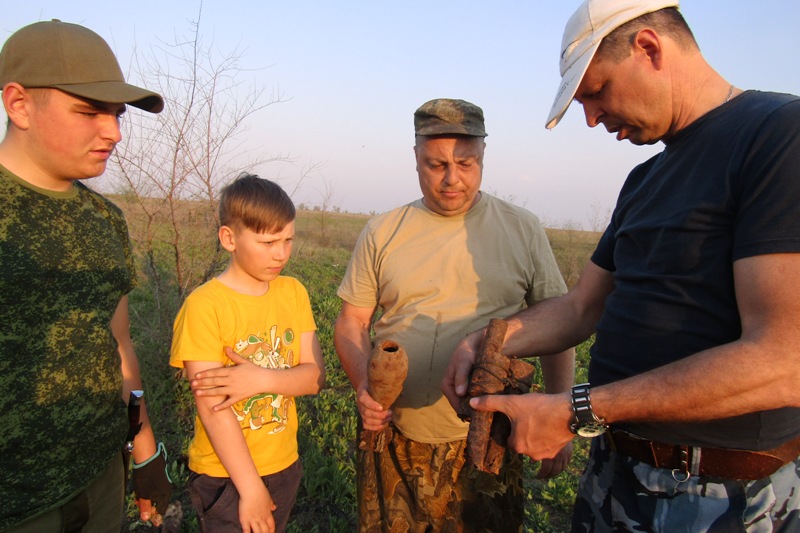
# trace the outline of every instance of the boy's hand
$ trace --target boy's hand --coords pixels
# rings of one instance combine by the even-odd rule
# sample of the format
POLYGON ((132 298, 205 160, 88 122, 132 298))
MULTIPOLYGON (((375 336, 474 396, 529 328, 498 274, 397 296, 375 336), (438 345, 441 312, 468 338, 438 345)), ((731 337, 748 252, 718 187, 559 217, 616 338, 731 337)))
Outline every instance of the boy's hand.
POLYGON ((263 392, 264 384, 259 371, 262 369, 248 360, 241 357, 231 347, 225 347, 225 355, 234 362, 236 366, 221 367, 207 370, 198 373, 189 381, 195 396, 216 396, 225 397, 223 401, 213 407, 213 411, 220 411, 228 408, 240 401, 263 392))
POLYGON ((273 515, 273 511, 277 509, 266 487, 262 483, 261 488, 264 490, 248 490, 243 493, 240 492, 239 509, 239 519, 242 526, 243 533, 275 533, 275 523, 273 515))

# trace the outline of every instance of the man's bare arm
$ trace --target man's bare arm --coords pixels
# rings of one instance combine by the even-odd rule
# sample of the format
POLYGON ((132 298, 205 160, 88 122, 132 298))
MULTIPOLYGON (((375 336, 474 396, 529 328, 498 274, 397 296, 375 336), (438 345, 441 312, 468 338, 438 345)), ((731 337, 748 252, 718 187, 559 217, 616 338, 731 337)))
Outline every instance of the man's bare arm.
POLYGON ((358 407, 364 429, 375 431, 381 430, 391 421, 392 415, 391 410, 384 410, 380 403, 369 396, 367 389, 367 363, 372 350, 372 344, 369 334, 372 318, 376 309, 359 307, 343 301, 341 310, 335 325, 334 341, 338 357, 356 393, 358 407))

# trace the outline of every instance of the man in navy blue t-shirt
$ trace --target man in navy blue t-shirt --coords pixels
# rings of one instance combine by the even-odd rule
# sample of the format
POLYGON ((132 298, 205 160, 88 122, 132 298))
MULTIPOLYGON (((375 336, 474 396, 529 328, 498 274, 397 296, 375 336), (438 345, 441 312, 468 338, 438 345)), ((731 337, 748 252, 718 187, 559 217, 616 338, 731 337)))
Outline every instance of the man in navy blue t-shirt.
MULTIPOLYGON (((561 60, 562 82, 546 126, 555 127, 573 99, 582 104, 590 128, 602 124, 619 139, 640 145, 664 142, 664 151, 632 170, 621 191, 609 225, 576 287, 563 297, 547 300, 510 318, 504 351, 520 356, 555 353, 595 335, 588 383, 575 386, 570 394, 473 399, 474 408, 504 411, 513 421, 512 447, 535 458, 549 457, 574 436, 595 437, 576 503, 573 530, 698 531, 742 531, 756 524, 772 524, 770 531, 798 531, 800 511, 800 390, 796 385, 800 362, 800 97, 742 90, 729 83, 705 61, 674 0, 587 0, 569 20, 564 35, 561 60)), ((462 393, 482 332, 469 335, 454 354, 442 387, 453 403, 462 393)))

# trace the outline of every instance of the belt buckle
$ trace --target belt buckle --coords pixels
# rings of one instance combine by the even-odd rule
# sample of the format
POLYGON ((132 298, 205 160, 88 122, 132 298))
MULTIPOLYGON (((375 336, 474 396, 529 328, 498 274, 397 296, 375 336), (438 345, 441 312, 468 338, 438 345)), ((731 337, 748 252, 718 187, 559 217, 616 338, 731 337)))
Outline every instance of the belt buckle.
POLYGON ((702 448, 697 446, 678 446, 679 450, 679 455, 680 467, 672 469, 671 473, 674 480, 680 483, 687 481, 692 475, 696 476, 700 476, 700 468, 702 453, 702 448))
POLYGON ((674 480, 680 483, 687 482, 691 475, 689 472, 689 451, 687 446, 677 446, 678 450, 679 460, 680 467, 672 469, 671 473, 674 480))

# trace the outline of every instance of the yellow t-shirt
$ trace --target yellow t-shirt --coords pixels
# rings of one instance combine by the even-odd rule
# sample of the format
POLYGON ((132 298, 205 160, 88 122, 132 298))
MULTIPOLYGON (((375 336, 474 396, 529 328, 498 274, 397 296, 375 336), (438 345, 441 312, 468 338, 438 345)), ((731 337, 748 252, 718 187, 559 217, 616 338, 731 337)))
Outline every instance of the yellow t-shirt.
POLYGON ((338 293, 342 299, 355 306, 381 309, 382 313, 374 325, 375 343, 388 339, 398 341, 409 355, 409 372, 401 396, 393 407, 394 423, 405 436, 418 442, 441 443, 467 438, 468 425, 459 419, 439 388, 454 348, 465 335, 487 325, 491 318, 503 318, 543 299, 564 294, 566 288, 544 231, 538 219, 528 211, 483 193, 478 203, 463 215, 442 216, 428 210, 420 200, 371 219, 360 236, 338 293))
MULTIPOLYGON (((175 321, 170 365, 183 369, 183 361, 219 361, 228 366, 233 363, 224 355, 224 347, 230 346, 240 355, 263 367, 276 369, 296 366, 300 359, 300 335, 316 329, 307 292, 300 282, 290 277, 280 276, 271 282, 267 293, 260 296, 240 294, 214 279, 197 288, 185 301, 175 321)), ((241 425, 248 448, 260 475, 273 474, 286 468, 298 459, 297 438, 298 422, 294 398, 267 392, 236 403, 232 408, 241 425)), ((213 449, 199 416, 195 421, 195 435, 189 447, 189 468, 195 472, 216 477, 230 477, 213 449)))

